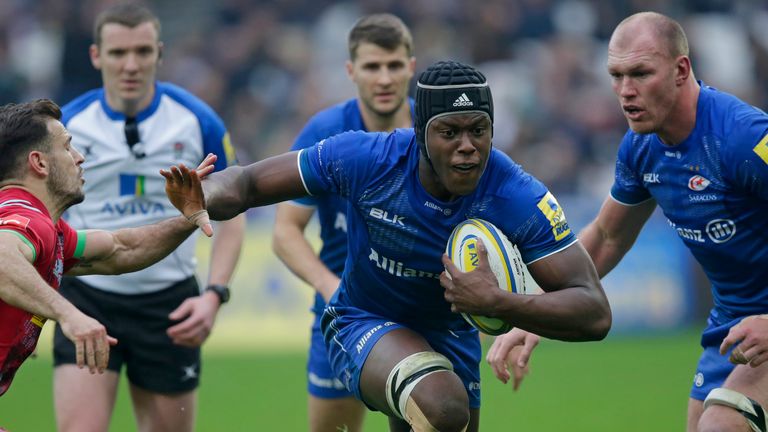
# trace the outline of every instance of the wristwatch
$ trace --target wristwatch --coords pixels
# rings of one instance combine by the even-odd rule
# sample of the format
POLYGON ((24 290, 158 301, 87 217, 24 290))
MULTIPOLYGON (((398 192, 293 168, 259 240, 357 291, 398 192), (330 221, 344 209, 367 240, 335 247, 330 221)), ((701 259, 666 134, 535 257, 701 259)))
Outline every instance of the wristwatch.
POLYGON ((230 298, 230 292, 229 287, 224 285, 218 284, 211 284, 206 287, 204 291, 212 291, 218 296, 221 305, 222 305, 228 302, 230 298))

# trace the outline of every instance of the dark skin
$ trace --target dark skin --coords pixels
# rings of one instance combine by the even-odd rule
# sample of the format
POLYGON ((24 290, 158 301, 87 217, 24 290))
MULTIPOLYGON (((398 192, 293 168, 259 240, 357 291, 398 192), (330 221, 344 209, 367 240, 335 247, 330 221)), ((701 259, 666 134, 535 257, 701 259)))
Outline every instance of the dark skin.
MULTIPOLYGON (((443 274, 440 281, 446 289, 446 300, 456 303, 452 306, 456 311, 465 311, 504 318, 517 326, 546 336, 569 340, 592 340, 604 337, 610 326, 610 309, 591 262, 581 246, 577 244, 531 264, 531 273, 548 293, 538 296, 507 295, 503 296, 485 258, 474 272, 462 274, 443 259, 444 264, 455 280, 451 283, 443 274)), ((429 194, 443 201, 455 200, 474 191, 486 167, 491 150, 492 123, 486 113, 470 112, 453 114, 433 119, 426 132, 429 160, 422 153, 418 169, 419 181, 429 194)), ((244 167, 231 167, 221 172, 211 174, 203 184, 211 217, 216 220, 231 218, 250 207, 261 206, 306 195, 297 164, 297 153, 287 153, 244 167)), ((409 329, 396 329, 383 336, 376 344, 368 357, 361 373, 361 392, 366 403, 390 416, 391 431, 406 431, 410 429, 406 423, 394 417, 386 399, 386 381, 392 368, 402 359, 414 353, 434 350, 421 335, 409 329)), ((457 375, 449 371, 441 371, 424 378, 410 394, 433 427, 443 431, 462 430, 469 422, 468 432, 477 432, 479 425, 479 410, 469 410, 466 389, 457 375)))

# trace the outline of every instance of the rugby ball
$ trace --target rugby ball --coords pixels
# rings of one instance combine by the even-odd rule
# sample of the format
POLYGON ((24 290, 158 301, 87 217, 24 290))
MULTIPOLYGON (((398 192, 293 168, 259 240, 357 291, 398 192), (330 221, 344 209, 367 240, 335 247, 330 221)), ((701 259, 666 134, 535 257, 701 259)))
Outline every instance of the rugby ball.
MULTIPOLYGON (((466 272, 474 271, 479 263, 478 248, 478 240, 482 240, 487 250, 488 261, 492 271, 498 281, 500 289, 512 293, 525 293, 525 265, 517 249, 499 229, 491 223, 482 219, 472 218, 464 221, 457 225, 450 236, 446 248, 446 253, 459 270, 466 272)), ((500 335, 511 330, 512 326, 499 319, 462 313, 463 318, 471 325, 482 332, 491 335, 500 335)))

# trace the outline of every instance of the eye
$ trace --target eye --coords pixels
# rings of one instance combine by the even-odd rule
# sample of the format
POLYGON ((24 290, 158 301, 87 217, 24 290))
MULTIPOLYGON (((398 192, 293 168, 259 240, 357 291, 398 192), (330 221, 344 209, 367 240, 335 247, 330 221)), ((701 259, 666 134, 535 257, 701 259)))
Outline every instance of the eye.
POLYGON ((487 129, 486 127, 475 127, 472 131, 475 136, 481 136, 485 134, 487 129))
POLYGON ((456 131, 452 129, 443 129, 439 131, 439 133, 440 135, 446 138, 452 138, 456 136, 456 131))

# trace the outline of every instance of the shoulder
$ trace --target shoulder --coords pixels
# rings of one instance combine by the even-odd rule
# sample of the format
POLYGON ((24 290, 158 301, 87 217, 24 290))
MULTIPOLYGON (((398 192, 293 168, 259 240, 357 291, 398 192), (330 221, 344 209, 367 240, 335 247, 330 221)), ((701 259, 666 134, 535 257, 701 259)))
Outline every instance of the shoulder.
POLYGON ((99 101, 102 97, 103 93, 103 88, 91 90, 83 94, 61 107, 62 115, 62 123, 66 126, 72 118, 83 112, 88 107, 92 104, 99 101))
POLYGON ((363 130, 360 114, 356 99, 350 99, 348 100, 326 108, 313 115, 307 123, 306 127, 315 130, 318 134, 326 137, 350 130, 363 130))
POLYGON ((207 104, 198 97, 185 89, 172 83, 164 82, 157 82, 157 91, 162 95, 166 96, 194 114, 198 119, 202 123, 213 121, 221 123, 222 121, 216 112, 207 104))
POLYGON ((533 176, 527 172, 517 163, 501 150, 493 149, 490 155, 486 172, 485 186, 486 190, 501 198, 508 199, 513 201, 524 195, 528 195, 532 192, 539 195, 544 186, 533 176))
POLYGON ((756 124, 764 125, 768 118, 765 112, 747 103, 733 95, 702 84, 701 87, 700 96, 704 102, 707 115, 704 120, 707 120, 711 128, 716 135, 726 138, 732 134, 739 134, 749 129, 756 124))

